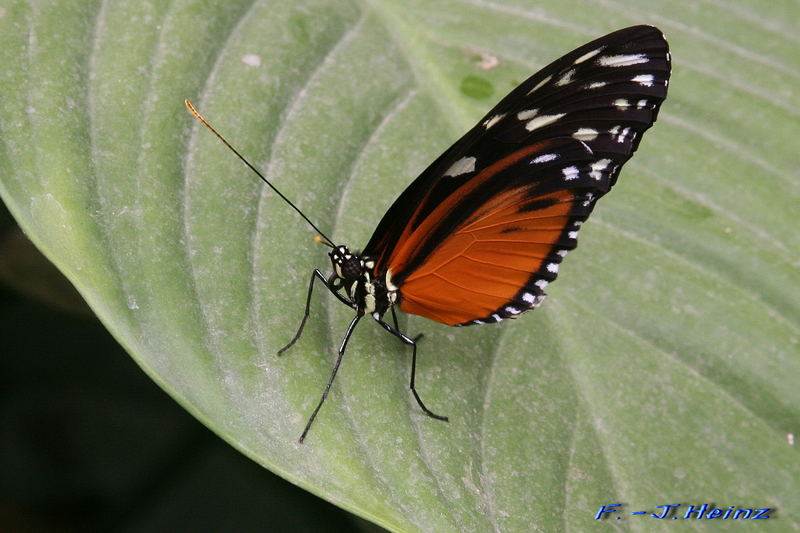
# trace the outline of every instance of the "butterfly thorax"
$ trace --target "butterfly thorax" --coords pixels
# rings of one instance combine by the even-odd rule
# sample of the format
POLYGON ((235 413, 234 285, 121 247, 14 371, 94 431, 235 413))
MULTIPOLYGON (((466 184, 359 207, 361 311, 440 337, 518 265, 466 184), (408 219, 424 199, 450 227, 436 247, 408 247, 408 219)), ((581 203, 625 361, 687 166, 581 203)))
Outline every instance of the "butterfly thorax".
POLYGON ((335 246, 329 254, 334 269, 334 273, 329 280, 329 285, 338 291, 344 289, 349 299, 361 313, 372 315, 376 318, 380 318, 397 300, 397 288, 391 282, 391 278, 388 272, 381 275, 373 275, 375 264, 374 258, 362 256, 349 250, 346 246, 335 246))

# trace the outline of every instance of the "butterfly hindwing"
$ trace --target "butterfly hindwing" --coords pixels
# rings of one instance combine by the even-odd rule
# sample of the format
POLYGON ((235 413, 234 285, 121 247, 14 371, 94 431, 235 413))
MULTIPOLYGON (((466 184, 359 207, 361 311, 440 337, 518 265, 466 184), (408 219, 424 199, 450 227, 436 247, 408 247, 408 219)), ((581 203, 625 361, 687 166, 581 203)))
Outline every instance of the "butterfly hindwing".
POLYGON ((525 147, 507 157, 515 162, 502 169, 487 169, 494 179, 482 187, 478 186, 459 199, 459 207, 467 206, 468 217, 457 217, 446 203, 437 208, 426 221, 442 219, 448 222, 434 227, 430 238, 419 235, 429 229, 424 226, 401 243, 417 251, 412 255, 399 250, 399 257, 410 256, 410 263, 393 263, 399 270, 393 276, 402 289, 401 309, 451 325, 481 324, 515 316, 539 304, 544 299, 544 288, 556 278, 561 262, 568 252, 576 247, 579 227, 592 211, 596 200, 609 189, 610 169, 599 169, 595 164, 595 156, 584 143, 571 138, 557 138, 533 151, 525 147), (525 179, 534 172, 538 180, 525 179))
POLYGON ((542 69, 501 100, 481 121, 435 161, 403 193, 385 215, 362 254, 375 258, 375 276, 389 271, 400 292, 400 309, 452 325, 492 322, 514 316, 538 304, 544 296, 543 288, 556 277, 562 257, 575 246, 578 229, 594 207, 595 202, 613 186, 621 167, 637 148, 643 132, 651 126, 666 95, 670 66, 667 43, 659 30, 648 25, 622 29, 578 48, 542 69))

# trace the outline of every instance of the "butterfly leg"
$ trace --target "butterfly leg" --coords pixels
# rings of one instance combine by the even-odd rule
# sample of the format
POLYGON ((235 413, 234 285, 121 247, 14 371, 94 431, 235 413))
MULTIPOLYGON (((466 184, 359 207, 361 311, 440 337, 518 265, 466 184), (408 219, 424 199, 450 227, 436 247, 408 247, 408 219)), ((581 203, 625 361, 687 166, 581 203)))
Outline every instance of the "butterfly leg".
MULTIPOLYGON (((393 317, 394 328, 399 331, 398 319, 396 314, 395 307, 391 306, 392 317, 393 317)), ((413 337, 413 340, 416 342, 423 338, 424 334, 420 333, 413 337)))
POLYGON ((306 304, 303 318, 297 331, 292 340, 282 348, 278 350, 277 354, 280 355, 294 345, 301 335, 310 313, 310 306, 315 280, 320 279, 330 291, 341 301, 353 309, 354 307, 353 303, 338 292, 334 286, 334 279, 330 280, 326 279, 319 269, 315 269, 312 274, 308 289, 306 304))
POLYGON ((415 385, 416 358, 417 350, 417 345, 415 340, 400 332, 398 328, 392 326, 381 319, 376 318, 376 321, 385 329, 405 343, 412 346, 412 365, 410 383, 410 388, 418 404, 427 416, 440 420, 449 421, 448 417, 435 414, 427 408, 416 390, 415 385))
POLYGON ((337 358, 328 381, 321 397, 316 407, 312 413, 299 439, 299 443, 303 443, 310 429, 312 424, 328 395, 340 365, 348 342, 357 324, 363 315, 360 311, 353 319, 349 325, 339 349, 337 358))

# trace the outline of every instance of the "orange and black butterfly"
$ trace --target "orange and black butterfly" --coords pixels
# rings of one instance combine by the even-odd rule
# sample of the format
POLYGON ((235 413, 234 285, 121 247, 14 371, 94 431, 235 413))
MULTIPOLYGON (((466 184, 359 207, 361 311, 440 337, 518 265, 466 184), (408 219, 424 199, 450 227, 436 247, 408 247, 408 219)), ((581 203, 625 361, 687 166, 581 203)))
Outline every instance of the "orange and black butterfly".
MULTIPOLYGON (((416 339, 400 331, 394 308, 452 326, 463 326, 500 322, 538 306, 545 297, 544 288, 556 278, 564 256, 577 245, 577 233, 597 202, 615 183, 622 166, 635 152, 644 132, 651 127, 666 96, 670 72, 670 55, 664 35, 655 27, 640 25, 619 30, 571 51, 532 76, 499 102, 482 120, 437 159, 394 201, 361 253, 336 244, 319 232, 327 245, 334 272, 328 277, 314 269, 309 286, 304 316, 295 337, 279 353, 284 352, 299 339, 307 319, 314 284, 317 279, 355 313, 339 349, 337 359, 322 396, 299 439, 302 443, 330 389, 351 335, 362 316, 369 315, 387 331, 413 348, 410 388, 421 409, 432 418, 448 420, 426 408, 415 388, 416 339), (392 313, 392 324, 383 319, 388 311, 392 313)), ((220 136, 223 141, 318 232, 317 227, 220 136)), ((186 101, 194 115, 219 136, 186 101)))

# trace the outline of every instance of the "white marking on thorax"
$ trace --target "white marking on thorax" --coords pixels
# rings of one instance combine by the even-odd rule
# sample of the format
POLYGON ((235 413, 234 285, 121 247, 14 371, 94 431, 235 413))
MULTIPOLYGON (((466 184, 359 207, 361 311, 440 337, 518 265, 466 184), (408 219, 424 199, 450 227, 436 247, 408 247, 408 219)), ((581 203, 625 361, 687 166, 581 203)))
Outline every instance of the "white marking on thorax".
POLYGON ((364 312, 368 313, 373 313, 376 308, 376 299, 374 294, 367 293, 364 298, 365 306, 364 312))
POLYGON ((387 271, 385 277, 385 285, 388 291, 392 292, 396 292, 398 289, 398 287, 394 285, 391 278, 392 274, 390 269, 387 269, 387 271))
POLYGON ((376 307, 375 287, 374 284, 368 281, 365 281, 364 286, 366 293, 364 298, 365 306, 365 313, 371 313, 375 311, 376 307))

